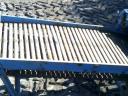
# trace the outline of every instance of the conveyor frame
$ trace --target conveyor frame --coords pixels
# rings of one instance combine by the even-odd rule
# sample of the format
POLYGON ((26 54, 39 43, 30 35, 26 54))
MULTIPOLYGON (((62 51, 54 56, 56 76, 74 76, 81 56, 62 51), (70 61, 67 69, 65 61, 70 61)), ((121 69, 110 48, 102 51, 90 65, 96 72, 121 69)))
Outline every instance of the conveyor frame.
MULTIPOLYGON (((66 70, 68 71, 83 72, 89 72, 87 71, 96 72, 103 72, 118 73, 122 73, 127 74, 128 72, 128 68, 127 70, 128 65, 126 64, 121 64, 109 63, 111 64, 105 63, 101 63, 89 62, 65 61, 47 60, 32 60, 20 59, 16 59, 0 58, 0 62, 3 67, 3 68, 11 70, 44 70, 51 70, 62 71, 66 70), (41 63, 43 62, 44 64, 41 63), (73 64, 76 63, 75 65, 73 64)), ((117 32, 116 28, 112 26, 105 26, 96 25, 86 24, 72 23, 68 22, 64 22, 49 20, 44 20, 28 18, 15 17, 11 16, 1 16, 1 22, 21 23, 19 22, 26 23, 46 24, 53 25, 59 25, 71 27, 87 28, 91 29, 95 29, 112 32, 117 32)))
MULTIPOLYGON (((64 61, 46 60, 33 60, 19 59, 21 60, 15 59, 1 58, 0 61, 1 69, 4 71, 1 71, 1 74, 5 74, 1 76, 4 78, 5 76, 7 81, 4 82, 5 84, 11 86, 11 84, 6 76, 5 75, 7 73, 5 73, 4 69, 11 70, 34 70, 55 71, 63 71, 80 72, 93 72, 110 73, 127 74, 128 74, 128 65, 126 64, 119 64, 109 63, 111 64, 105 63, 94 63, 88 62, 90 63, 82 62, 68 61, 64 61)), ((64 22, 49 20, 43 20, 37 19, 25 18, 9 16, 1 16, 1 22, 14 23, 28 23, 43 24, 64 26, 73 27, 85 28, 94 29, 105 31, 113 32, 117 32, 116 27, 112 26, 104 26, 87 24, 72 23, 68 22, 64 22)), ((19 90, 20 91, 18 87, 19 87, 19 77, 15 77, 17 78, 16 81, 17 82, 16 85, 17 93, 12 90, 15 88, 10 87, 8 90, 10 94, 10 95, 15 96, 15 93, 16 94, 19 94, 19 90)))

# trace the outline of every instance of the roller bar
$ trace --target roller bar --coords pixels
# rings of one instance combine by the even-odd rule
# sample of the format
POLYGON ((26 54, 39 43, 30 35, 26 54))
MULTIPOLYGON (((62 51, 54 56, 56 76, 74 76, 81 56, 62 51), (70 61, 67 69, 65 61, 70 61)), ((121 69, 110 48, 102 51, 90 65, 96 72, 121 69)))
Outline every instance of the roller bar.
POLYGON ((109 33, 108 31, 104 31, 103 32, 102 27, 96 26, 91 26, 84 24, 80 27, 81 25, 74 23, 57 23, 45 20, 45 23, 43 24, 44 21, 33 22, 23 22, 21 21, 26 19, 28 18, 22 19, 20 17, 18 22, 18 18, 13 17, 13 19, 6 18, 6 20, 4 16, 4 18, 0 24, 0 38, 1 36, 0 45, 0 62, 4 68, 8 69, 9 70, 34 70, 55 71, 59 71, 82 72, 90 72, 121 73, 127 74, 128 72, 128 49, 127 51, 128 42, 125 38, 121 38, 121 37, 115 34, 109 33), (12 19, 16 20, 16 22, 12 20, 12 19))

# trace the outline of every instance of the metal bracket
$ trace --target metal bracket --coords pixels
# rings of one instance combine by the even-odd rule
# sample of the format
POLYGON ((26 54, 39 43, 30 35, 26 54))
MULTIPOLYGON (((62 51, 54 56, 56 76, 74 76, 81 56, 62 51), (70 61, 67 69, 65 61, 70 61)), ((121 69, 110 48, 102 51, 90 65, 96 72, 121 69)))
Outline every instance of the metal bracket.
POLYGON ((4 83, 9 95, 10 96, 17 96, 15 92, 14 88, 6 74, 3 67, 0 65, 0 77, 3 82, 4 83))

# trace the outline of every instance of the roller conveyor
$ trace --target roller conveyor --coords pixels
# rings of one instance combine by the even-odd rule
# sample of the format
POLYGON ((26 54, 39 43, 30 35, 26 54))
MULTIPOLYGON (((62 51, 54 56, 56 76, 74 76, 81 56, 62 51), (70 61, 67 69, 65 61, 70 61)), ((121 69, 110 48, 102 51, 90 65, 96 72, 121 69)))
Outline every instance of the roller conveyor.
POLYGON ((2 58, 13 59, 40 60, 66 61, 67 63, 68 61, 75 62, 89 62, 111 64, 111 63, 116 64, 128 64, 128 59, 127 54, 128 54, 127 50, 125 50, 126 47, 127 49, 128 44, 126 41, 119 38, 109 33, 102 32, 98 30, 89 29, 83 28, 77 28, 61 26, 47 25, 42 24, 12 23, 0 23, 0 39, 1 37, 0 43, 1 47, 0 48, 0 57, 2 58), (121 49, 120 47, 125 48, 121 49))
POLYGON ((2 64, 3 67, 8 70, 35 70, 52 71, 56 71, 79 72, 92 72, 115 73, 126 73, 128 72, 127 68, 128 60, 128 52, 127 48, 128 44, 128 40, 118 35, 112 33, 106 30, 101 30, 104 29, 100 26, 82 24, 66 23, 50 21, 43 21, 32 19, 21 18, 11 17, 7 17, 6 20, 4 16, 3 21, 5 21, 0 23, 0 39, 1 37, 0 44, 0 60, 2 64))
MULTIPOLYGON (((41 76, 45 77, 66 78, 70 78, 74 77, 76 78, 93 79, 101 79, 99 80, 105 79, 109 80, 115 78, 112 76, 121 77, 128 75, 128 40, 126 36, 118 34, 127 34, 127 27, 123 26, 117 31, 114 26, 105 26, 105 27, 98 25, 83 24, 57 21, 45 20, 26 18, 7 16, 1 16, 0 21, 1 19, 0 28, 0 76, 2 80, 5 85, 9 95, 14 96, 18 96, 20 93, 20 78, 27 78, 35 76, 41 77, 41 76), (15 76, 15 90, 7 76, 8 75, 15 76), (115 73, 113 74, 110 73, 115 73)), ((120 21, 118 25, 120 26, 120 21)))

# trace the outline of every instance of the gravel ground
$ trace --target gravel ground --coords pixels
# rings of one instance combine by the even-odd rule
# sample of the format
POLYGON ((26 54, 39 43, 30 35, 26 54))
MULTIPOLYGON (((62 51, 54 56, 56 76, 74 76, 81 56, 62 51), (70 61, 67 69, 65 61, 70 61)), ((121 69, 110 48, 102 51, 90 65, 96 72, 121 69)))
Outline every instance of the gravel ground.
MULTIPOLYGON (((48 19, 58 20, 63 21, 76 22, 92 24, 101 24, 99 25, 115 24, 117 19, 118 14, 122 9, 127 8, 128 8, 128 0, 5 0, 0 0, 0 10, 2 13, 2 15, 6 15, 19 16, 35 18, 48 19)), ((127 96, 127 88, 125 82, 122 82, 122 84, 123 92, 119 93, 120 89, 117 81, 110 81, 112 82, 93 80, 88 82, 88 81, 79 80, 69 79, 57 79, 57 80, 53 78, 49 79, 45 78, 31 78, 27 79, 22 79, 21 82, 22 96, 103 96, 101 95, 107 96, 105 95, 114 96, 120 96, 121 93, 122 95, 123 96, 127 96)), ((1 88, 3 88, 3 84, 1 83, 0 89, 0 93, 7 93, 1 88)), ((10 77, 13 85, 14 83, 14 78, 10 77)))
POLYGON ((112 23, 112 24, 116 22, 119 11, 123 9, 128 7, 128 0, 90 0, 41 0, 6 0, 6 2, 2 0, 0 0, 1 1, 0 6, 0 12, 1 10, 3 15, 8 15, 23 16, 35 18, 44 18, 64 21, 77 22, 93 24, 102 24, 104 25, 112 23))

